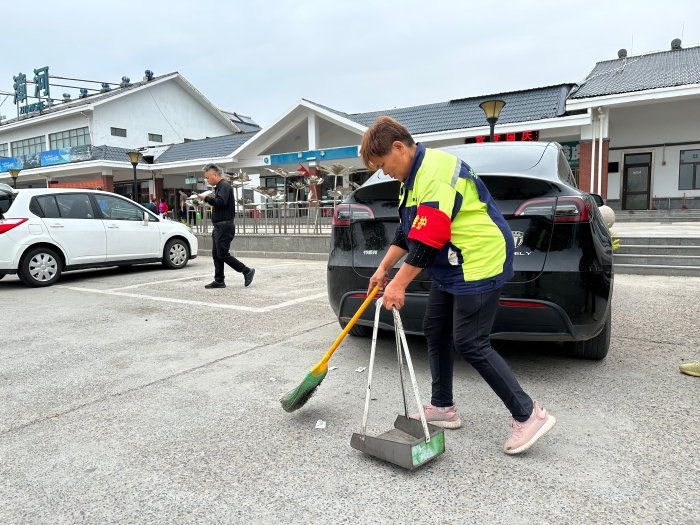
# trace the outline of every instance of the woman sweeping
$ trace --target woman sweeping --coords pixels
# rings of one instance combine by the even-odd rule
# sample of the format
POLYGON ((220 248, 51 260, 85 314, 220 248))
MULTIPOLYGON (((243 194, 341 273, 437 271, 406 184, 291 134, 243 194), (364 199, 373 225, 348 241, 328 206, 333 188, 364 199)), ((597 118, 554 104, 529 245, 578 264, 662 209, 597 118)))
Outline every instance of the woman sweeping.
POLYGON ((431 404, 425 407, 426 418, 432 424, 446 428, 460 428, 461 422, 453 397, 453 352, 455 348, 479 373, 511 412, 512 432, 504 446, 506 454, 518 454, 530 448, 555 425, 556 419, 525 393, 503 358, 490 345, 490 334, 497 310, 501 288, 513 275, 513 242, 512 233, 483 182, 468 165, 450 154, 416 144, 407 129, 390 117, 378 117, 364 134, 361 151, 364 164, 371 170, 382 169, 385 174, 401 182, 399 214, 400 224, 390 248, 369 283, 369 291, 377 285, 384 289, 383 304, 387 309, 403 307, 406 287, 424 269, 433 281, 424 321, 432 378, 431 404), (387 285, 388 273, 405 254, 406 260, 392 281, 387 285))

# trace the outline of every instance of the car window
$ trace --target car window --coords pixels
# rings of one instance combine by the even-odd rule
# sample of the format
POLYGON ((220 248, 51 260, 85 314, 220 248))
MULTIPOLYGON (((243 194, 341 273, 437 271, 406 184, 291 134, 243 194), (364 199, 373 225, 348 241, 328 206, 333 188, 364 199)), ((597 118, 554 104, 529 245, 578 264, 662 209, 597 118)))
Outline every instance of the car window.
POLYGON ((55 199, 53 195, 46 195, 42 196, 36 196, 35 198, 41 209, 43 213, 43 218, 60 218, 59 210, 55 199))
POLYGON ((570 186, 575 187, 575 182, 571 171, 568 163, 562 152, 560 152, 558 162, 558 175, 560 180, 570 186))
POLYGON ((124 199, 96 193, 95 198, 105 219, 133 221, 142 221, 144 212, 141 208, 130 202, 124 199))
POLYGON ((70 219, 91 219, 95 218, 88 194, 84 193, 85 194, 59 194, 55 195, 56 200, 61 218, 70 219))

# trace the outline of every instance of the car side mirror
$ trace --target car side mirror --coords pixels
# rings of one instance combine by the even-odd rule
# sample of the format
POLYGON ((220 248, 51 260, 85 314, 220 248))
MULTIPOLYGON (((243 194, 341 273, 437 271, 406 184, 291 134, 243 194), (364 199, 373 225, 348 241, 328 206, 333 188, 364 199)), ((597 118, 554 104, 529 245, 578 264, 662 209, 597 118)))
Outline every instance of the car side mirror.
POLYGON ((143 214, 143 225, 146 226, 148 225, 149 221, 149 216, 148 212, 144 211, 143 214))
POLYGON ((598 207, 600 207, 604 205, 604 203, 603 199, 600 195, 591 193, 590 195, 593 199, 598 207))

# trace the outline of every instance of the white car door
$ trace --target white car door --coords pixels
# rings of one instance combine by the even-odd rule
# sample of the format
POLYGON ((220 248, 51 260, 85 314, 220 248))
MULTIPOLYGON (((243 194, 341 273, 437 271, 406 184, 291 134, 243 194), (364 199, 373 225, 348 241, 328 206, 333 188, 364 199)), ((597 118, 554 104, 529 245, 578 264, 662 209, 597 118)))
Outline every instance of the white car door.
POLYGON ((99 206, 106 234, 107 244, 106 257, 108 261, 161 258, 161 248, 160 232, 157 219, 148 213, 149 220, 144 224, 143 218, 144 210, 129 200, 116 196, 95 193, 94 196, 99 206))
POLYGON ((104 262, 106 257, 106 236, 103 223, 97 216, 87 193, 55 193, 35 197, 45 215, 42 219, 50 235, 63 249, 67 256, 67 265, 74 265, 104 262))

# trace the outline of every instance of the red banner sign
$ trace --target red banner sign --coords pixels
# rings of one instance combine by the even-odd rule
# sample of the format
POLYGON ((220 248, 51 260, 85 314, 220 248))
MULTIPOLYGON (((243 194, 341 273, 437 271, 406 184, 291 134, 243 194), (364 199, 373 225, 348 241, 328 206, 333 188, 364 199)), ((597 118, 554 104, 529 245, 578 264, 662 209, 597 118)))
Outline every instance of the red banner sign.
MULTIPOLYGON (((518 132, 498 133, 494 134, 494 142, 517 142, 538 141, 539 137, 539 131, 524 131, 522 132, 518 132)), ((464 144, 490 142, 490 136, 478 136, 476 137, 469 137, 464 140, 464 144)))

